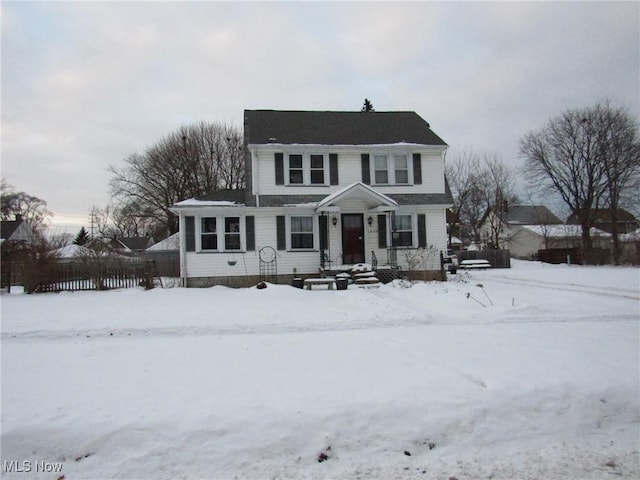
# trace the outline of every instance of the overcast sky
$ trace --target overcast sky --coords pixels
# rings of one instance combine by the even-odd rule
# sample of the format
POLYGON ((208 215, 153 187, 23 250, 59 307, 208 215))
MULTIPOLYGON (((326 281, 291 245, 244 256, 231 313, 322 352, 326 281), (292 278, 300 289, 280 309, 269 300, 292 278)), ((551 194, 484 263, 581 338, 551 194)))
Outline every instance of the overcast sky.
POLYGON ((87 226, 90 206, 106 206, 109 201, 108 165, 120 165, 129 154, 140 153, 179 126, 203 120, 229 122, 241 127, 243 109, 359 110, 366 96, 378 111, 407 110, 418 112, 450 146, 448 158, 465 150, 499 155, 508 165, 519 165, 518 140, 568 108, 579 108, 607 99, 640 118, 640 2, 502 3, 419 2, 403 3, 266 3, 168 2, 116 3, 17 3, 2 1, 2 176, 18 189, 44 199, 55 214, 54 225, 87 226))

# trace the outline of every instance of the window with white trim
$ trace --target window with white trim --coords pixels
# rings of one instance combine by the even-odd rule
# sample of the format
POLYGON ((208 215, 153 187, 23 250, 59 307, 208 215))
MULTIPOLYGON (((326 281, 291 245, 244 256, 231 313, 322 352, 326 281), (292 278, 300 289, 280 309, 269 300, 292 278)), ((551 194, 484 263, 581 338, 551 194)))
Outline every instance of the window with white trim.
POLYGON ((217 217, 201 217, 201 250, 218 250, 217 225, 217 217))
POLYGON ((290 216, 290 244, 292 250, 301 249, 314 249, 314 233, 313 224, 314 216, 290 216))
POLYGON ((397 214, 392 216, 392 245, 398 247, 411 247, 413 244, 413 215, 399 215, 397 214))
POLYGON ((199 239, 198 251, 203 252, 241 251, 243 247, 243 232, 244 228, 242 225, 243 220, 241 216, 230 216, 218 215, 220 216, 204 217, 200 217, 199 233, 198 231, 199 239))
POLYGON ((288 158, 289 158, 289 184, 304 184, 304 178, 303 155, 299 154, 290 154, 288 158))
POLYGON ((412 180, 412 165, 407 154, 371 154, 372 168, 374 172, 374 185, 409 185, 412 180))
POLYGON ((388 163, 387 155, 374 155, 374 168, 375 184, 390 184, 389 180, 388 163))
POLYGON ((325 184, 325 160, 324 155, 320 154, 310 154, 310 184, 325 184))
POLYGON ((304 153, 287 154, 287 171, 288 185, 327 185, 329 176, 328 168, 329 168, 328 156, 326 154, 314 153, 309 154, 304 153))
POLYGON ((240 217, 225 217, 225 250, 241 250, 240 222, 240 217))
POLYGON ((395 184, 409 184, 409 164, 407 155, 394 155, 394 162, 395 184))

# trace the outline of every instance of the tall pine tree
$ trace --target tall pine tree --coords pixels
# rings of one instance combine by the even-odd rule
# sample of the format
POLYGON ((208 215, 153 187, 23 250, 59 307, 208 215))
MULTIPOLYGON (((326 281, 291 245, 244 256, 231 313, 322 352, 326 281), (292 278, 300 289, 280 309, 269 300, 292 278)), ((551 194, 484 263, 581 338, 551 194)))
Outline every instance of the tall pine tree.
POLYGON ((83 245, 87 244, 90 240, 90 237, 83 225, 80 230, 76 236, 73 242, 73 244, 78 245, 83 245))
POLYGON ((371 112, 375 111, 373 105, 370 101, 369 99, 365 98, 363 106, 361 110, 361 112, 371 112))

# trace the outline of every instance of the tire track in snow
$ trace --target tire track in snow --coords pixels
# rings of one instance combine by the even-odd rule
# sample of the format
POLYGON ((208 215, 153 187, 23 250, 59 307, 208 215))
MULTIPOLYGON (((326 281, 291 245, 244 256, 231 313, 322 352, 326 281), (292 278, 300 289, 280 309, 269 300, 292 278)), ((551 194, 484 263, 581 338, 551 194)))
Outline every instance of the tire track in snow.
POLYGON ((47 330, 16 332, 2 332, 2 344, 33 342, 62 341, 72 342, 97 341, 109 341, 109 339, 128 339, 135 340, 167 337, 247 335, 300 334, 320 332, 362 331, 380 329, 427 327, 463 326, 470 327, 516 324, 562 323, 581 323, 638 321, 637 315, 618 315, 614 318, 600 315, 573 317, 540 318, 537 313, 535 316, 516 316, 495 321, 485 321, 475 322, 465 318, 458 320, 449 319, 441 321, 428 316, 416 316, 404 319, 397 319, 379 322, 360 322, 336 324, 314 324, 304 325, 278 324, 260 324, 224 327, 220 326, 191 326, 147 328, 124 328, 80 330, 47 330))
POLYGON ((640 294, 637 290, 606 287, 564 283, 516 278, 496 275, 485 278, 489 281, 495 280, 495 282, 516 285, 521 285, 538 288, 590 294, 608 297, 619 298, 640 301, 640 294))

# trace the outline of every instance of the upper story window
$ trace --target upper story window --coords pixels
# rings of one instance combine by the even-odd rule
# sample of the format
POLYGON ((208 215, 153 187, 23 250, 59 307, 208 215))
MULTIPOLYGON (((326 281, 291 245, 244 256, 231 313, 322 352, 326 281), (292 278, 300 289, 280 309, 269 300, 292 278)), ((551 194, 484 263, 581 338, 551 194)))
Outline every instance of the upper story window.
POLYGON ((304 184, 304 176, 303 155, 299 154, 290 154, 289 157, 289 184, 304 184))
POLYGON ((287 176, 289 185, 327 185, 328 173, 328 163, 326 154, 287 154, 288 162, 288 172, 287 176))
POLYGON ((394 155, 394 162, 395 184, 409 184, 409 167, 407 155, 394 155))
POLYGON ((325 159, 324 155, 320 154, 310 154, 310 184, 325 184, 325 159))
POLYGON ((410 185, 412 178, 412 170, 408 155, 404 154, 373 154, 371 158, 374 175, 373 174, 374 185, 410 185))
POLYGON ((374 155, 375 184, 390 184, 389 179, 388 162, 387 155, 374 155))

